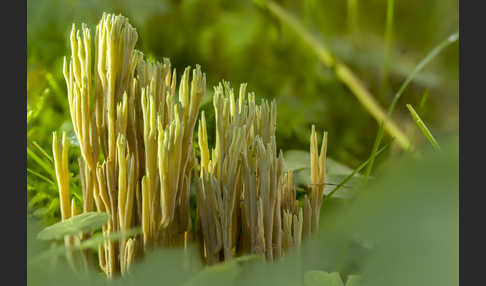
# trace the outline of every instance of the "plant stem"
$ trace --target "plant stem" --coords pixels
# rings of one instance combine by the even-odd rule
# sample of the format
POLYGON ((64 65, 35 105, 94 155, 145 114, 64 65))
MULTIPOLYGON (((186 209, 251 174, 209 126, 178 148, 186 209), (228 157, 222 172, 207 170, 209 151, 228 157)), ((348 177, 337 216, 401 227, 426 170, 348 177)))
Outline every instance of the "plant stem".
POLYGON ((350 35, 354 38, 356 32, 357 20, 357 12, 358 0, 347 0, 347 13, 348 27, 350 35))
POLYGON ((51 184, 55 187, 57 186, 52 180, 46 177, 41 174, 34 171, 28 168, 26 168, 27 172, 28 172, 34 175, 47 182, 51 184))
POLYGON ((385 41, 384 54, 382 82, 382 91, 385 96, 388 88, 389 68, 390 63, 389 62, 391 47, 392 36, 393 28, 394 8, 394 4, 395 0, 388 0, 387 3, 386 25, 385 30, 385 41))
MULTIPOLYGON (((426 89, 423 96, 422 97, 418 107, 418 113, 419 113, 423 114, 425 106, 425 104, 430 94, 429 91, 429 89, 426 89)), ((411 133, 409 137, 411 142, 408 152, 411 152, 412 148, 413 149, 416 133, 414 128, 410 133, 411 133)))
POLYGON ((440 147, 436 140, 430 131, 417 113, 414 109, 410 104, 407 104, 406 106, 410 112, 411 115, 413 119, 420 129, 424 134, 428 140, 436 150, 440 150, 440 147))

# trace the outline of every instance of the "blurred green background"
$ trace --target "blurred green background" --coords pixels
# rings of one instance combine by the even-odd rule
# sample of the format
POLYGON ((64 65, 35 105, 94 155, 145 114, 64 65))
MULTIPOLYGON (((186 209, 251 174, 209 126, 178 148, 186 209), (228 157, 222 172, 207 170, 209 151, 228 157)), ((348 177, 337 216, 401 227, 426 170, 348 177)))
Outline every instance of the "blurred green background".
MULTIPOLYGON (((51 116, 40 116, 40 125, 44 128, 29 138, 46 145, 51 131, 60 128, 65 121, 69 122, 65 86, 61 71, 62 57, 69 54, 68 36, 73 22, 79 24, 84 22, 94 27, 104 11, 124 14, 139 32, 137 48, 154 58, 168 57, 180 74, 187 65, 200 64, 207 74, 209 91, 222 79, 229 80, 236 89, 243 82, 248 82, 248 90, 255 91, 257 97, 276 98, 278 105, 278 147, 284 149, 307 149, 311 124, 316 124, 317 130, 327 130, 329 134, 329 156, 354 168, 367 158, 376 135, 377 123, 352 94, 297 36, 286 28, 273 16, 250 1, 194 0, 178 1, 146 0, 142 1, 48 0, 28 1, 28 103, 34 105, 49 83, 44 77, 50 73, 59 90, 59 95, 52 87, 44 113, 51 116)), ((385 109, 390 104, 393 94, 419 61, 440 42, 458 29, 458 0, 396 1, 390 53, 388 82, 383 89, 384 41, 387 0, 307 0, 295 1, 275 1, 296 17, 338 57, 351 67, 385 109)), ((403 130, 407 130, 412 122, 404 103, 417 105, 425 91, 429 90, 430 96, 421 116, 435 134, 447 133, 458 129, 458 43, 446 50, 420 73, 407 90, 399 104, 394 118, 403 130)))
MULTIPOLYGON (((75 145, 62 72, 62 58, 69 55, 68 36, 73 22, 78 25, 83 22, 94 28, 104 11, 126 15, 140 36, 136 47, 149 57, 160 60, 167 56, 180 75, 185 66, 199 64, 207 75, 208 92, 221 80, 228 80, 236 90, 243 81, 260 98, 276 99, 278 107, 277 144, 283 150, 308 150, 311 125, 315 124, 318 131, 329 131, 328 156, 354 169, 369 157, 378 128, 377 123, 345 85, 337 78, 333 71, 321 63, 308 45, 276 17, 250 0, 233 1, 213 0, 147 0, 141 1, 119 0, 104 1, 88 0, 29 0, 27 12, 27 192, 29 213, 43 220, 43 225, 59 221, 59 202, 51 161, 52 131, 66 130, 75 145)), ((410 279, 396 282, 397 276, 371 275, 372 285, 446 285, 455 285, 456 272, 449 272, 439 284, 427 279, 443 274, 443 267, 455 270, 455 252, 440 252, 442 246, 454 251, 456 246, 457 206, 457 140, 442 139, 458 133, 459 75, 459 46, 457 42, 442 52, 416 76, 399 101, 393 116, 400 128, 420 146, 429 144, 413 122, 404 104, 413 105, 441 145, 445 142, 452 142, 448 151, 437 154, 422 167, 422 160, 400 166, 399 148, 390 148, 377 162, 378 170, 393 169, 392 177, 377 172, 377 192, 356 210, 346 208, 334 225, 325 226, 329 236, 319 242, 327 247, 308 253, 309 264, 321 269, 348 274, 359 268, 375 274, 382 267, 404 269, 398 273, 410 279), (382 235, 402 243, 400 248, 387 244, 357 268, 357 264, 367 247, 343 244, 351 235, 342 231, 368 222, 362 218, 387 204, 391 206, 368 221, 375 234, 391 225, 402 224, 401 232, 392 227, 382 235), (427 205, 433 215, 419 217, 436 228, 413 224, 415 217, 400 221, 409 212, 425 211, 427 205), (425 259, 419 265, 415 258, 425 251, 434 257, 425 259), (431 242, 448 235, 447 239, 440 245, 431 242), (390 195, 388 191, 394 184, 402 186, 390 195), (420 111, 418 107, 426 92, 428 97, 420 111), (422 236, 412 238, 406 235, 410 230, 422 236), (415 177, 441 166, 437 172, 415 177), (451 180, 447 186, 440 182, 442 177, 451 180), (403 261, 392 260, 405 254, 403 261), (383 217, 397 221, 379 221, 383 217), (403 195, 411 189, 415 191, 410 195, 403 195), (438 195, 440 189, 448 196, 438 195)), ((458 0, 284 0, 275 2, 294 17, 338 58, 351 68, 384 109, 388 107, 401 84, 419 62, 439 43, 458 30, 458 0), (394 14, 388 53, 385 37, 387 5, 394 1, 394 14)), ((79 149, 70 148, 71 189, 78 201, 80 196, 77 160, 79 149)), ((212 107, 210 103, 202 107, 208 118, 208 127, 212 126, 212 107)), ((276 272, 275 277, 286 273, 285 264, 276 272)), ((339 209, 348 202, 339 202, 335 208, 339 209)), ((366 232, 370 240, 376 239, 370 231, 366 232)), ((33 275, 29 281, 44 278, 33 275)), ((324 226, 330 220, 322 218, 324 226)))

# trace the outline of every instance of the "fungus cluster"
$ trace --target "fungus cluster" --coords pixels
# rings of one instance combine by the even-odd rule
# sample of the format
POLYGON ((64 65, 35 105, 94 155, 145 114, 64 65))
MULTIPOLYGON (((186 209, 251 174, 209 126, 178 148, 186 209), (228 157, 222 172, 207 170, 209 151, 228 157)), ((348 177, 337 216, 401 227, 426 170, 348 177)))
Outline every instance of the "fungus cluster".
MULTIPOLYGON (((60 200, 62 221, 83 212, 95 211, 108 213, 111 219, 102 227, 104 236, 138 227, 142 229, 141 234, 129 236, 117 241, 107 241, 98 247, 99 265, 108 277, 126 273, 133 261, 154 247, 186 247, 192 241, 200 246, 202 259, 209 265, 243 254, 260 254, 268 260, 279 259, 287 249, 300 246, 303 238, 317 231, 325 181, 327 136, 325 132, 320 152, 314 127, 311 136, 311 186, 300 207, 292 180, 292 170, 285 172, 285 163, 281 152, 277 153, 275 133, 277 121, 276 103, 264 100, 257 105, 254 93, 247 93, 245 84, 241 84, 237 98, 228 82, 223 82, 214 88, 213 103, 215 115, 215 147, 209 147, 206 122, 204 112, 199 116, 201 101, 206 94, 206 76, 197 65, 195 69, 186 68, 179 82, 169 60, 150 62, 135 47, 138 34, 125 17, 105 14, 97 25, 93 44, 90 31, 84 23, 79 30, 73 25, 71 33, 71 58, 64 60, 64 72, 71 118, 82 155, 79 164, 83 203, 82 210, 77 210, 74 201, 70 201, 68 158, 69 143, 64 133, 61 141, 57 133, 53 134, 53 150, 60 200), (195 154, 193 146, 195 125, 199 118, 197 142, 200 150, 200 158, 195 154), (195 195, 197 208, 195 220, 190 218, 190 195, 195 195)), ((64 238, 67 246, 86 239, 89 233, 64 238)), ((90 254, 84 250, 77 254, 86 264, 90 254)))

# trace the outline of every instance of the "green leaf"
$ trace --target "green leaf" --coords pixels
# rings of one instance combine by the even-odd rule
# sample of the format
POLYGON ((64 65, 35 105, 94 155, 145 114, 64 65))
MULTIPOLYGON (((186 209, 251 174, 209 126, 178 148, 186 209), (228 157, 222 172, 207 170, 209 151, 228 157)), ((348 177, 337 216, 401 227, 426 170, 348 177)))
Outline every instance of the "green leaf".
POLYGON ((57 187, 57 185, 50 179, 35 171, 28 168, 26 168, 26 171, 50 184, 55 187, 57 187))
POLYGON ((359 275, 349 275, 346 282, 345 286, 356 286, 360 285, 361 281, 361 276, 359 275))
POLYGON ((252 254, 254 255, 245 255, 234 258, 235 259, 232 259, 240 264, 250 263, 249 262, 261 260, 263 258, 259 255, 252 254))
POLYGON ((46 240, 59 239, 63 238, 66 235, 71 235, 92 231, 98 229, 108 221, 109 217, 108 213, 92 212, 88 212, 70 218, 64 221, 57 223, 46 228, 41 231, 38 235, 38 239, 46 240))
POLYGON ((438 143, 428 128, 422 120, 418 114, 410 104, 407 104, 406 107, 408 108, 413 119, 419 128, 431 144, 436 150, 440 150, 440 147, 438 143))
POLYGON ((79 249, 84 249, 91 248, 95 249, 101 244, 105 242, 110 241, 120 240, 127 237, 137 235, 141 233, 141 227, 136 227, 138 228, 134 228, 127 231, 123 231, 112 233, 108 235, 104 235, 100 233, 95 235, 89 239, 84 241, 80 244, 79 249))
POLYGON ((206 96, 205 96, 201 99, 201 103, 200 106, 202 107, 206 105, 207 104, 212 103, 213 98, 210 90, 207 90, 206 92, 206 96))
POLYGON ((47 212, 48 208, 46 207, 42 207, 37 209, 33 212, 33 215, 38 218, 40 218, 44 216, 47 212))
POLYGON ((237 261, 232 260, 232 261, 222 263, 209 267, 208 267, 201 271, 184 284, 184 286, 201 285, 233 285, 238 275, 242 270, 240 266, 237 261))
MULTIPOLYGON (((326 174, 326 184, 324 188, 324 192, 326 195, 332 191, 338 184, 345 180, 345 184, 343 187, 349 190, 359 186, 361 182, 362 175, 358 173, 354 173, 354 175, 352 170, 349 174, 326 174), (352 173, 352 177, 348 178, 352 173)), ((293 173, 293 181, 296 186, 308 188, 311 184, 310 177, 310 168, 301 169, 293 173)), ((344 198, 349 198, 352 194, 349 192, 346 194, 343 192, 336 196, 344 198)), ((354 193, 354 189, 352 192, 354 193)))
POLYGON ((391 145, 388 143, 379 150, 376 152, 372 152, 372 157, 367 160, 364 162, 336 186, 332 191, 327 194, 326 192, 326 195, 325 200, 328 200, 334 194, 350 180, 357 174, 368 164, 373 160, 375 156, 377 156, 387 148, 391 145))
POLYGON ((339 274, 340 273, 334 272, 330 273, 323 271, 309 271, 305 273, 304 278, 304 285, 307 286, 344 286, 344 284, 339 274))
POLYGON ((294 172, 295 171, 305 168, 310 168, 310 157, 309 152, 300 150, 289 150, 284 152, 285 165, 285 171, 287 171, 291 168, 294 172))
POLYGON ((57 210, 59 210, 60 205, 59 198, 57 197, 53 199, 52 200, 48 207, 47 207, 45 215, 53 213, 57 210))
POLYGON ((54 167, 48 162, 47 162, 39 157, 37 154, 28 147, 27 148, 27 155, 31 158, 48 173, 54 178, 56 177, 54 167))
POLYGON ((296 171, 294 171, 293 176, 293 181, 296 186, 299 186, 307 188, 310 184, 310 169, 308 168, 304 168, 306 169, 300 169, 296 171))
MULTIPOLYGON (((310 154, 308 151, 298 150, 289 150, 284 152, 284 157, 286 166, 286 170, 291 169, 295 171, 306 168, 310 168, 310 154)), ((343 175, 350 174, 353 170, 347 166, 336 161, 331 158, 327 158, 326 165, 328 174, 338 174, 343 175)))
MULTIPOLYGON (((352 174, 352 178, 346 180, 345 190, 337 194, 336 197, 345 198, 350 198, 354 195, 356 191, 355 187, 359 184, 361 175, 355 172, 347 166, 336 161, 331 158, 327 158, 326 167, 327 167, 326 176, 326 185, 324 189, 324 194, 327 195, 333 191, 336 185, 344 180, 352 174)), ((286 171, 293 169, 293 181, 296 186, 308 188, 311 183, 310 180, 310 156, 309 152, 301 150, 291 150, 284 152, 284 156, 286 165, 286 171)))
POLYGON ((39 263, 47 259, 64 254, 66 249, 64 245, 60 245, 49 249, 42 252, 36 256, 30 259, 29 258, 28 264, 30 265, 39 263))
MULTIPOLYGON (((109 234, 105 236, 101 234, 97 234, 85 241, 81 242, 81 244, 72 246, 70 249, 81 250, 89 248, 97 248, 101 244, 108 241, 117 241, 129 236, 133 236, 141 233, 141 228, 134 228, 127 231, 122 231, 109 234)), ((38 263, 46 259, 47 259, 64 254, 67 249, 63 243, 62 245, 48 249, 49 250, 44 251, 32 259, 29 263, 31 264, 38 263)))
POLYGON ((331 158, 327 158, 326 165, 328 172, 328 173, 332 174, 341 175, 346 175, 352 173, 353 169, 343 164, 336 161, 331 158))
POLYGON ((38 203, 46 199, 48 199, 52 198, 45 193, 39 192, 33 197, 32 197, 28 203, 28 208, 32 208, 38 203))
POLYGON ((52 163, 54 163, 53 158, 35 141, 32 141, 32 143, 46 158, 52 163))

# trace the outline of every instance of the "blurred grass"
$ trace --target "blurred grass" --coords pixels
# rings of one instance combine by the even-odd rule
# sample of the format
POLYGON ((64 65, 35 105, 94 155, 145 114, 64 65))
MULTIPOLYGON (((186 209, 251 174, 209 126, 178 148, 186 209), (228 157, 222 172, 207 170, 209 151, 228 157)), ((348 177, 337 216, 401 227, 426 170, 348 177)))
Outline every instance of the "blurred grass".
MULTIPOLYGON (((453 44, 457 42, 459 36, 457 31, 455 33, 449 36, 435 47, 420 61, 402 84, 394 96, 393 100, 388 108, 387 113, 387 117, 390 118, 397 104, 404 93, 406 89, 413 80, 420 72, 428 64, 441 53, 444 49, 453 44)), ((371 160, 367 167, 365 177, 364 183, 366 183, 373 167, 374 161, 375 156, 373 155, 378 149, 380 145, 384 135, 384 131, 386 128, 386 122, 382 121, 384 122, 379 122, 379 127, 371 153, 371 160)), ((408 149, 411 150, 411 146, 409 144, 408 149)))
MULTIPOLYGON (((58 128, 68 119, 63 81, 60 71, 62 56, 67 55, 67 34, 72 22, 86 22, 94 26, 103 11, 122 13, 128 16, 140 34, 138 48, 156 58, 169 57, 180 73, 186 65, 201 64, 208 75, 209 90, 221 79, 230 80, 235 86, 244 81, 259 97, 278 98, 279 115, 278 144, 281 149, 307 149, 310 124, 315 123, 318 130, 326 130, 331 134, 329 144, 330 156, 354 168, 367 158, 377 127, 373 120, 330 71, 316 60, 303 43, 270 15, 249 1, 158 1, 150 0, 139 3, 124 1, 37 0, 28 2, 28 102, 35 102, 45 88, 50 87, 45 75, 50 74, 59 91, 52 91, 38 125, 45 129, 35 139, 43 146, 49 146, 47 133, 58 128)), ((301 20, 314 35, 329 44, 330 50, 348 64, 373 93, 379 93, 385 46, 383 37, 386 18, 387 1, 357 1, 357 40, 351 41, 347 30, 346 1, 333 0, 321 1, 278 1, 278 4, 301 20)), ((443 38, 457 29, 457 1, 411 1, 395 3, 394 30, 389 59, 390 73, 390 87, 379 105, 386 106, 391 102, 393 91, 412 70, 416 63, 443 38)), ((457 129, 458 48, 457 44, 421 73, 406 96, 408 104, 416 104, 427 86, 436 97, 430 99, 425 120, 441 133, 457 129)), ((405 106, 401 103, 400 113, 393 118, 400 123, 409 120, 405 106)))
POLYGON ((356 97, 367 112, 379 122, 383 122, 386 130, 390 135, 394 137, 402 148, 407 149, 410 143, 408 139, 405 135, 391 118, 386 116, 385 112, 377 102, 375 98, 366 88, 363 83, 350 68, 329 51, 329 49, 314 37, 302 26, 300 22, 289 14, 277 4, 271 0, 259 1, 257 3, 268 10, 286 25, 294 31, 324 65, 328 68, 333 70, 336 76, 356 97))
POLYGON ((430 131, 426 125, 415 110, 410 104, 406 105, 409 110, 412 117, 419 128, 428 140, 436 150, 440 150, 440 147, 435 138, 430 131))

